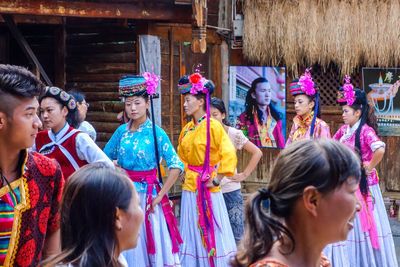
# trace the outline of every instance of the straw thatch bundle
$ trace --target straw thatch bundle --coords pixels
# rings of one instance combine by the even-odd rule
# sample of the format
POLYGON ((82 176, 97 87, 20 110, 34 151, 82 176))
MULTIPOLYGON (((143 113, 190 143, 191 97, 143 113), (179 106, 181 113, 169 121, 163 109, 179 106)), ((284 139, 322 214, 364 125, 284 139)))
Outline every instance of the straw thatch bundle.
POLYGON ((291 73, 297 76, 300 66, 307 66, 317 63, 323 66, 327 66, 331 63, 336 63, 343 73, 350 73, 360 66, 377 66, 381 67, 398 66, 400 55, 400 0, 395 0, 245 0, 244 5, 244 54, 250 60, 259 64, 274 65, 285 64, 291 73))

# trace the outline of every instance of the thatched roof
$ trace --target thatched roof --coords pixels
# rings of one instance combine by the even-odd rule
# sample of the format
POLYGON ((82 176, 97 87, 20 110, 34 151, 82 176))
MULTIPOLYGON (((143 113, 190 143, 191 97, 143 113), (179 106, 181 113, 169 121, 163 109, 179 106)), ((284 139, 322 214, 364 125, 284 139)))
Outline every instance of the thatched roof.
POLYGON ((381 67, 398 66, 400 55, 400 1, 395 0, 270 0, 246 0, 244 8, 244 54, 250 60, 257 63, 271 65, 284 64, 296 75, 300 66, 307 66, 317 63, 326 66, 333 62, 340 67, 342 73, 350 73, 360 66, 377 66, 381 67))

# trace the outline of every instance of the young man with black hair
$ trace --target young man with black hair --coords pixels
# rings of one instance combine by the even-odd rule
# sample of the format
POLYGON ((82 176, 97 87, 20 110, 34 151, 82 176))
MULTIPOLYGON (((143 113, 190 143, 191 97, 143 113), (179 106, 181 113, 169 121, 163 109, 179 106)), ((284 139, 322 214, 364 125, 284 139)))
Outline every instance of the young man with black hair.
POLYGON ((0 64, 0 203, 0 266, 38 266, 44 258, 60 251, 59 209, 64 181, 62 175, 60 167, 56 162, 35 152, 27 152, 34 143, 36 135, 42 124, 37 115, 39 106, 37 98, 44 90, 44 86, 34 75, 24 68, 16 66, 0 64))

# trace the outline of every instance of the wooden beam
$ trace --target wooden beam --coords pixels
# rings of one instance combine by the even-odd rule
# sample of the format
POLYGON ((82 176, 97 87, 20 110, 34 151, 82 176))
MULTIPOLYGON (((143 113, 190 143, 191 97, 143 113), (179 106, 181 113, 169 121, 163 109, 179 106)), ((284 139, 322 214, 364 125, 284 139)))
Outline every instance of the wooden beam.
POLYGON ((52 86, 52 83, 36 56, 23 36, 17 27, 11 15, 7 15, 3 14, 3 18, 5 22, 11 33, 16 40, 19 45, 28 58, 28 59, 32 61, 37 68, 39 69, 40 73, 47 84, 47 85, 52 86))
POLYGON ((63 89, 65 89, 66 81, 66 48, 67 50, 66 43, 66 35, 65 22, 65 18, 61 18, 63 19, 63 23, 55 29, 55 50, 54 63, 55 85, 63 89))
MULTIPOLYGON (((53 25, 62 24, 63 22, 63 18, 61 17, 47 16, 42 16, 24 15, 13 15, 14 20, 17 25, 20 24, 44 24, 53 25)), ((1 16, 0 19, 0 23, 4 23, 4 21, 1 16)))
MULTIPOLYGON (((168 33, 171 27, 177 29, 173 37, 175 42, 191 42, 192 38, 192 26, 189 24, 164 23, 150 23, 149 26, 149 34, 156 35, 164 39, 168 39, 168 33)), ((215 29, 207 29, 206 39, 208 44, 221 44, 222 40, 220 36, 217 34, 215 29)))
POLYGON ((0 1, 0 13, 34 15, 42 15, 61 16, 74 17, 97 18, 139 19, 146 19, 168 21, 179 21, 188 23, 191 21, 192 11, 190 6, 168 6, 154 3, 153 5, 140 3, 123 4, 119 3, 79 2, 63 1, 41 0, 23 1, 14 0, 10 1, 0 1))

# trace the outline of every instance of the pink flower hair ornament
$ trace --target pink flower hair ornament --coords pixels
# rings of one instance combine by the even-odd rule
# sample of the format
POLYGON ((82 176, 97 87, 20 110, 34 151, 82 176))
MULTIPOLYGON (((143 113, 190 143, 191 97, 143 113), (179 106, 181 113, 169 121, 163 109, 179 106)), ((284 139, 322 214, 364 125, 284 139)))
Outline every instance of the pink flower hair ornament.
POLYGON ((153 73, 147 72, 145 72, 141 75, 145 78, 146 82, 146 91, 148 95, 155 95, 159 84, 160 78, 159 76, 153 73))
POLYGON ((208 91, 208 90, 205 86, 205 85, 207 81, 201 74, 196 72, 189 76, 189 80, 192 85, 191 90, 190 88, 190 93, 195 95, 196 94, 200 92, 201 93, 205 93, 205 95, 208 91))
POLYGON ((343 86, 342 85, 343 93, 343 101, 338 101, 340 102, 344 102, 344 101, 348 104, 346 105, 352 106, 356 99, 354 88, 350 81, 350 77, 349 75, 345 75, 344 82, 345 82, 343 86))
POLYGON ((306 72, 302 75, 301 76, 298 82, 298 86, 299 84, 301 89, 306 95, 310 96, 314 96, 316 92, 315 85, 311 75, 311 68, 308 68, 304 71, 306 72))

